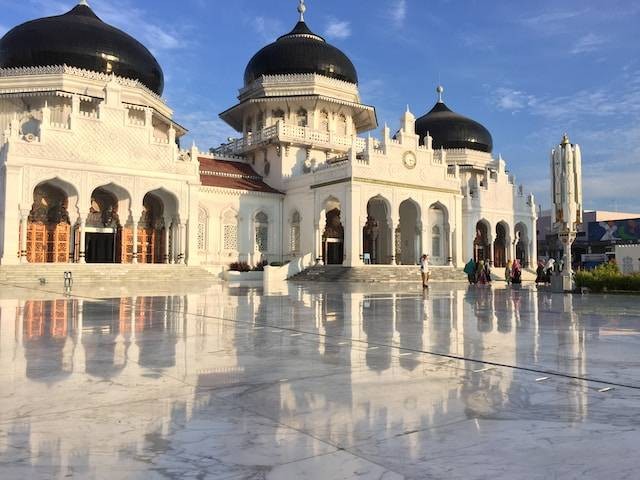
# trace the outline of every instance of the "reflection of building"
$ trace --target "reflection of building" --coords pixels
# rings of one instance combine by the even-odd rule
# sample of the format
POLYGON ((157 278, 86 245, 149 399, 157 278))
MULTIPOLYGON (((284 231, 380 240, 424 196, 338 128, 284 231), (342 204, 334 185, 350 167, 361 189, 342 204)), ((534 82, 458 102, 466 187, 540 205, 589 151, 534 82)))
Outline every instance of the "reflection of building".
POLYGON ((160 263, 225 264, 239 259, 253 263, 309 254, 330 264, 361 265, 365 260, 381 264, 415 264, 421 253, 430 253, 432 265, 463 265, 471 257, 487 259, 499 267, 517 256, 525 265, 536 257, 534 199, 517 186, 502 157, 493 157, 493 139, 485 126, 450 110, 444 103, 442 86, 432 109, 418 119, 409 110, 402 115, 397 133, 384 126, 380 140, 358 136, 377 127, 375 109, 360 98, 358 73, 348 57, 309 29, 302 16, 292 30, 254 55, 247 65, 237 104, 220 115, 241 136, 210 153, 180 149, 179 140, 187 131, 172 119, 172 111, 161 98, 164 84, 163 71, 149 51, 135 39, 101 21, 84 1, 65 15, 37 20, 14 28, 0 40, 0 157, 2 161, 1 262, 160 263))

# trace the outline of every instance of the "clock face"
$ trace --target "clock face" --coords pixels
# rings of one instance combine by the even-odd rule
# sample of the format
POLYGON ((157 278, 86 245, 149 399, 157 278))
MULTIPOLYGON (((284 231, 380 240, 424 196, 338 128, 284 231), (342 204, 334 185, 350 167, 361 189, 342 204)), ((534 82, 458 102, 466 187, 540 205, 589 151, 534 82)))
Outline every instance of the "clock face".
POLYGON ((415 155, 411 152, 406 152, 403 157, 403 162, 406 168, 411 169, 413 169, 416 165, 416 159, 415 155))

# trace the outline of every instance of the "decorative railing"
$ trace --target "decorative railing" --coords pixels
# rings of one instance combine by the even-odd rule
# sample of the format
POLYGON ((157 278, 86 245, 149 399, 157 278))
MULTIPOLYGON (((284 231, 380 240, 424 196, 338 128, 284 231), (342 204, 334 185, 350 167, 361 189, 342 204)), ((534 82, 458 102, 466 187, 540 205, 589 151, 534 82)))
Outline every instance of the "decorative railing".
POLYGON ((338 135, 336 133, 318 130, 313 129, 309 127, 287 124, 280 121, 275 125, 267 127, 256 133, 249 133, 243 138, 234 140, 218 148, 215 153, 232 154, 230 155, 240 154, 254 146, 267 142, 272 139, 296 141, 303 143, 314 144, 323 146, 342 147, 348 149, 355 145, 357 151, 363 151, 366 147, 366 139, 357 137, 338 135))

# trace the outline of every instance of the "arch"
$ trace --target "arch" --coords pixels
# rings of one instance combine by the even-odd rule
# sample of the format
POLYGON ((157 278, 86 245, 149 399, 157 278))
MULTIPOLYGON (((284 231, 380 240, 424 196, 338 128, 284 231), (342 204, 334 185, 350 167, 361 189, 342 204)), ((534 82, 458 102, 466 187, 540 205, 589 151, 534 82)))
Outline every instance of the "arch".
POLYGON ((238 212, 232 208, 226 208, 221 215, 222 233, 222 250, 229 253, 233 253, 238 251, 238 212))
POLYGON ((289 246, 290 254, 295 257, 300 255, 301 247, 301 216, 298 210, 294 210, 290 216, 289 227, 289 246))
POLYGON ((260 133, 265 127, 265 115, 263 111, 259 111, 256 117, 256 133, 260 133))
POLYGON ((391 225, 391 203, 383 196, 379 194, 370 198, 366 204, 367 220, 363 229, 363 256, 366 261, 376 264, 389 264, 393 262, 392 253, 392 243, 394 240, 391 225))
POLYGON ((320 111, 319 116, 319 130, 324 132, 328 132, 329 130, 329 113, 325 110, 324 109, 320 111))
POLYGON ((522 222, 518 222, 514 228, 514 239, 515 251, 516 259, 518 259, 523 267, 528 267, 530 262, 529 253, 529 244, 528 229, 526 225, 522 222))
POLYGON ((501 221, 496 224, 495 234, 496 236, 493 246, 493 265, 500 268, 505 267, 508 261, 513 259, 509 259, 509 226, 505 221, 501 221))
POLYGON ((269 250, 269 217, 267 213, 262 210, 258 210, 253 216, 254 226, 254 232, 255 250, 261 254, 266 254, 269 250))
MULTIPOLYGON (((26 224, 26 245, 19 255, 26 256, 28 263, 68 263, 70 258, 71 244, 71 224, 68 211, 69 199, 67 192, 60 187, 58 182, 45 181, 38 184, 33 190, 33 199, 26 224)), ((22 238, 22 232, 18 233, 22 238)))
POLYGON ((347 134, 347 119, 345 115, 343 114, 338 115, 336 130, 337 135, 342 136, 346 136, 347 134))
POLYGON ((67 197, 68 202, 67 209, 70 215, 73 214, 77 215, 79 210, 78 202, 79 198, 78 189, 74 186, 72 182, 64 178, 64 176, 57 175, 53 177, 42 176, 44 177, 36 179, 31 184, 29 190, 25 191, 25 196, 28 192, 29 196, 24 199, 25 206, 32 207, 33 197, 33 193, 38 186, 45 184, 51 185, 62 191, 67 197))
POLYGON ((308 113, 306 109, 302 108, 300 108, 296 113, 296 125, 302 127, 307 127, 308 125, 308 113))
POLYGON ((449 229, 449 212, 445 205, 438 201, 430 204, 427 217, 428 221, 425 230, 430 239, 430 247, 428 252, 430 255, 430 263, 434 265, 446 265, 450 260, 449 229))
POLYGON ((273 124, 276 124, 279 120, 281 123, 285 123, 285 112, 280 108, 279 108, 272 111, 272 118, 273 124))
POLYGON ((321 250, 320 255, 326 264, 341 265, 344 261, 344 229, 341 218, 341 203, 335 196, 328 196, 323 203, 323 209, 321 213, 320 228, 322 230, 321 239, 321 250))
POLYGON ((476 223, 474 240, 473 243, 474 259, 478 261, 482 260, 487 261, 491 261, 492 256, 491 253, 491 246, 492 242, 491 235, 492 230, 489 222, 485 219, 481 219, 476 223))
POLYGON ((396 247, 396 257, 398 264, 409 265, 413 265, 417 264, 421 253, 421 230, 420 219, 421 217, 419 204, 411 198, 407 198, 399 204, 399 223, 397 228, 395 237, 396 247))

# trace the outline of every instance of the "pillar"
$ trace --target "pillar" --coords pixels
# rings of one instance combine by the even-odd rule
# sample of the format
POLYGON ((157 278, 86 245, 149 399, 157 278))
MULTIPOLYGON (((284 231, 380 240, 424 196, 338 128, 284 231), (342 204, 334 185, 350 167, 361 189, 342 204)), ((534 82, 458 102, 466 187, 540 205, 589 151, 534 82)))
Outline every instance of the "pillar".
POLYGON ((132 240, 133 244, 132 249, 133 247, 132 260, 132 264, 137 264, 138 262, 138 226, 139 222, 134 218, 138 217, 134 217, 132 224, 133 232, 133 236, 132 240))
POLYGON ((453 240, 452 231, 450 223, 445 223, 446 243, 446 253, 447 257, 446 261, 448 266, 453 266, 454 264, 452 244, 453 246, 453 240))
POLYGON ((81 214, 78 220, 79 243, 79 247, 78 262, 82 264, 86 263, 85 258, 85 235, 86 215, 81 214))
POLYGON ((391 217, 389 220, 391 236, 391 243, 390 247, 391 257, 391 265, 397 265, 400 263, 396 257, 397 254, 396 249, 396 229, 399 225, 399 217, 391 217))
POLYGON ((20 263, 27 263, 27 244, 26 246, 27 234, 28 223, 27 221, 28 217, 21 210, 19 228, 20 235, 19 240, 19 250, 20 263))
POLYGON ((163 263, 168 264, 170 263, 170 247, 171 235, 172 223, 170 217, 164 217, 164 249, 163 256, 164 254, 163 263))
POLYGON ((180 222, 178 226, 179 240, 179 246, 178 263, 185 263, 185 258, 186 236, 186 226, 184 222, 180 222))

